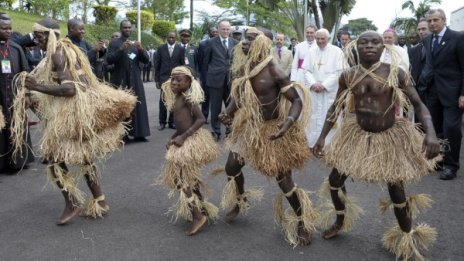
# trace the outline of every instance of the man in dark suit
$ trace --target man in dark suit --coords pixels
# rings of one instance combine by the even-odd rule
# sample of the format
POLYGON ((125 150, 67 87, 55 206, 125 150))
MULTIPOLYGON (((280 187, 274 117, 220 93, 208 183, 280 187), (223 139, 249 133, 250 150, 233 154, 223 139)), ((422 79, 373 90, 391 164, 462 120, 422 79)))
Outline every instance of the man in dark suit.
POLYGON ((0 58, 1 62, 0 67, 0 112, 3 116, 5 125, 0 134, 0 173, 14 174, 23 168, 27 168, 27 164, 34 160, 29 132, 25 130, 23 139, 28 143, 21 145, 21 152, 16 155, 13 154, 13 146, 11 136, 11 128, 13 113, 13 105, 15 101, 15 93, 12 87, 13 78, 18 73, 25 71, 29 71, 28 63, 21 47, 10 39, 12 34, 12 21, 7 17, 0 16, 0 58))
POLYGON ((447 140, 449 144, 445 153, 443 168, 439 173, 440 179, 447 180, 454 179, 459 168, 459 159, 462 135, 461 128, 464 105, 464 35, 446 27, 446 17, 444 11, 440 9, 432 9, 427 12, 426 17, 431 34, 424 39, 424 45, 426 56, 426 64, 421 75, 420 83, 425 83, 425 86, 419 86, 419 88, 425 89, 427 102, 427 106, 430 110, 435 130, 442 138, 447 140))
MULTIPOLYGON (((141 72, 140 63, 144 64, 149 62, 148 56, 139 41, 134 41, 130 39, 132 31, 132 25, 130 21, 125 20, 120 23, 120 28, 121 34, 120 38, 113 39, 108 48, 106 59, 109 65, 114 64, 114 70, 111 76, 111 83, 116 86, 132 90, 137 97, 138 101, 136 104, 136 108, 132 114, 132 119, 130 125, 129 135, 134 137, 134 141, 147 141, 146 137, 150 136, 150 131, 148 117, 147 106, 145 96, 145 91, 141 77, 141 72)), ((128 137, 125 138, 127 141, 128 137)))
POLYGON ((298 41, 296 37, 292 37, 291 39, 291 43, 288 48, 292 53, 293 58, 295 54, 295 52, 296 49, 295 48, 298 43, 298 41))
POLYGON ((426 61, 426 55, 423 42, 424 38, 430 34, 430 30, 429 32, 427 22, 425 18, 424 18, 419 21, 417 28, 418 33, 419 31, 419 36, 421 40, 418 44, 408 50, 408 54, 410 62, 411 75, 414 81, 416 88, 421 99, 424 104, 427 104, 424 91, 417 88, 422 85, 419 84, 419 77, 425 65, 426 61))
POLYGON ((172 31, 167 34, 166 39, 167 43, 159 46, 156 52, 155 67, 155 77, 156 87, 161 91, 160 95, 159 106, 159 124, 158 130, 163 130, 166 126, 167 122, 170 129, 175 129, 172 112, 169 113, 169 118, 166 107, 162 99, 162 94, 161 85, 169 79, 172 69, 178 66, 185 64, 185 49, 180 45, 176 43, 176 31, 172 31))
POLYGON ((207 64, 208 68, 206 83, 209 89, 210 98, 211 120, 212 133, 217 141, 221 138, 221 126, 218 120, 218 116, 222 109, 222 103, 228 104, 228 99, 230 92, 230 77, 229 72, 232 59, 232 51, 238 41, 229 36, 231 24, 227 21, 220 21, 218 28, 219 35, 209 40, 208 47, 206 50, 204 60, 204 64, 207 64))
POLYGON ((205 117, 206 121, 207 124, 208 122, 209 110, 209 92, 208 88, 206 84, 206 80, 207 70, 208 64, 204 64, 204 56, 210 39, 214 38, 217 34, 217 30, 216 27, 212 27, 208 29, 208 36, 209 38, 204 40, 200 42, 198 50, 199 71, 200 75, 201 85, 204 92, 205 99, 201 106, 202 106, 202 112, 205 117))

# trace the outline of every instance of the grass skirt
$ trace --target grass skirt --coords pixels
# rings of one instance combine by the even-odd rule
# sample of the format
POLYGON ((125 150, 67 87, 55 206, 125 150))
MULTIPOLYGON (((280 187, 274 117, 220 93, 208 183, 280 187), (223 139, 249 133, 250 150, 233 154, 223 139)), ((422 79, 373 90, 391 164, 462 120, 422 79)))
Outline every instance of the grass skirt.
POLYGON ((281 173, 287 173, 293 169, 302 169, 305 163, 310 157, 310 150, 307 144, 307 139, 303 128, 295 124, 281 138, 274 140, 269 140, 270 136, 279 130, 280 121, 276 120, 266 121, 260 126, 259 137, 254 137, 256 146, 249 146, 241 139, 239 133, 243 133, 241 129, 233 126, 231 136, 235 137, 236 143, 232 140, 228 140, 228 148, 233 147, 242 158, 254 168, 260 171, 265 175, 271 177, 276 177, 281 173))
POLYGON ((115 150, 122 144, 122 137, 126 132, 124 121, 129 118, 136 102, 136 97, 126 91, 114 89, 104 84, 100 84, 92 88, 83 89, 79 83, 75 83, 76 93, 75 97, 56 97, 38 93, 36 95, 39 101, 39 106, 38 110, 41 117, 44 121, 44 131, 41 146, 42 152, 45 158, 54 162, 63 162, 71 164, 82 164, 95 161, 95 159, 115 150))
POLYGON ((193 187, 197 184, 201 177, 201 168, 213 161, 219 156, 220 151, 218 145, 214 141, 210 133, 205 129, 201 128, 191 136, 185 140, 184 144, 180 147, 173 145, 171 145, 165 156, 165 165, 159 180, 157 183, 167 186, 170 190, 176 190, 182 188, 193 187))
POLYGON ((395 123, 390 129, 377 133, 373 133, 362 130, 355 119, 347 118, 339 131, 334 137, 333 141, 326 148, 326 154, 324 159, 327 165, 337 168, 340 172, 350 176, 356 180, 371 182, 383 182, 387 183, 410 182, 416 181, 433 171, 435 166, 440 159, 440 156, 430 160, 426 158, 422 148, 424 138, 424 134, 417 129, 415 125, 403 119, 397 119, 395 123))

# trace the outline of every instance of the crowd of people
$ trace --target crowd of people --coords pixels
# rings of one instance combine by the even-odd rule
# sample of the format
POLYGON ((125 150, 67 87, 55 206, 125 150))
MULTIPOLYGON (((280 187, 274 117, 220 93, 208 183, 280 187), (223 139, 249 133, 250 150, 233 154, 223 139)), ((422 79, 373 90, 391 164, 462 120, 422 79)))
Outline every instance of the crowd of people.
POLYGON ((102 39, 93 47, 84 40, 85 31, 83 22, 75 18, 68 21, 68 35, 61 38, 58 22, 47 18, 34 24, 33 33, 12 39, 12 22, 6 13, 0 13, 1 87, 1 167, 17 170, 26 167, 32 157, 26 109, 31 108, 42 122, 44 129, 40 149, 51 179, 62 191, 66 206, 57 224, 64 225, 80 212, 91 217, 101 217, 109 211, 93 162, 128 141, 147 141, 150 131, 143 83, 153 80, 160 91, 158 131, 162 131, 167 127, 175 130, 168 142, 164 168, 157 182, 180 196, 172 210, 176 220, 180 217, 193 222, 186 235, 195 235, 208 220, 218 218, 218 208, 203 196, 202 168, 219 157, 219 143, 225 136, 225 146, 229 153, 224 170, 227 176, 220 207, 230 209, 225 218, 232 221, 262 198, 262 191, 255 189, 245 189, 243 168, 246 163, 267 177, 275 179, 281 191, 274 203, 276 220, 282 227, 285 238, 291 245, 309 245, 315 228, 323 228, 322 237, 327 240, 350 228, 363 210, 346 194, 345 179, 384 184, 391 198, 380 201, 382 211, 392 208, 399 225, 385 232, 382 240, 385 247, 403 260, 423 259, 421 252, 435 240, 437 231, 426 224, 413 225, 413 220, 421 209, 429 206, 431 198, 425 194, 406 196, 405 186, 437 171, 441 180, 454 180, 459 169, 462 116, 464 108, 464 55, 463 34, 447 28, 444 10, 432 8, 418 24, 417 32, 407 37, 389 28, 381 34, 368 30, 353 40, 348 32, 339 31, 334 45, 327 29, 310 25, 305 28, 305 41, 298 43, 293 37, 288 48, 284 46, 286 35, 257 27, 233 28, 227 20, 208 30, 208 38, 195 45, 191 43, 192 32, 188 29, 168 32, 165 43, 155 50, 151 44, 146 50, 140 42, 131 40, 132 24, 126 20, 120 22, 120 32, 113 33, 111 42, 102 39), (333 169, 321 188, 321 199, 327 199, 323 208, 314 207, 307 191, 293 183, 292 170, 301 169, 312 153, 333 169), (79 175, 85 178, 92 195, 84 208, 82 193, 75 184, 79 175), (68 173, 68 164, 82 166, 77 174, 68 173), (282 198, 286 198, 291 208, 284 210, 282 198), (201 126, 210 122, 210 132, 201 126))

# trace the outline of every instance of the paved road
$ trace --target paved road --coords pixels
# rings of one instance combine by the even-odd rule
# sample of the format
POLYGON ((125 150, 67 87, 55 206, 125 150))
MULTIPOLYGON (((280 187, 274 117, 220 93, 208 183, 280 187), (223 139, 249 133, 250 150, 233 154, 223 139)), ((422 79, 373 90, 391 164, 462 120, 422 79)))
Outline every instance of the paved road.
MULTIPOLYGON (((348 193, 357 197, 366 212, 350 233, 344 233, 336 239, 325 241, 317 233, 311 246, 293 248, 285 242, 273 219, 272 202, 278 188, 273 180, 269 180, 248 168, 245 169, 246 186, 262 186, 265 191, 265 199, 253 208, 247 216, 243 216, 230 224, 221 219, 214 224, 207 225, 199 234, 193 237, 183 236, 188 224, 182 221, 172 224, 164 212, 174 203, 174 199, 168 199, 165 190, 151 185, 160 172, 165 151, 164 145, 172 131, 167 129, 161 132, 157 130, 158 93, 153 84, 146 84, 146 90, 152 134, 147 143, 130 143, 107 159, 103 171, 103 188, 111 208, 110 212, 104 219, 94 220, 77 217, 67 226, 59 227, 53 223, 61 213, 64 204, 60 192, 46 183, 45 166, 39 163, 32 164, 30 168, 14 176, 0 175, 0 260, 395 260, 394 256, 383 248, 380 240, 384 231, 396 222, 392 212, 383 216, 379 213, 378 198, 388 196, 384 186, 347 182, 348 193)), ((424 214, 419 215, 419 222, 427 222, 438 229, 438 242, 425 254, 429 260, 464 260, 462 249, 464 230, 462 223, 464 216, 464 181, 462 170, 454 181, 442 181, 433 176, 429 176, 417 184, 407 187, 408 193, 430 193, 435 201, 433 208, 424 214)), ((311 161, 304 170, 293 175, 299 186, 315 192, 329 172, 319 161, 311 161)), ((225 176, 206 178, 212 189, 211 200, 218 205, 225 176)), ((224 155, 208 167, 205 172, 224 164, 226 159, 224 155)), ((32 128, 33 140, 38 141, 38 128, 32 128)), ((89 192, 82 181, 81 186, 84 191, 89 192)))

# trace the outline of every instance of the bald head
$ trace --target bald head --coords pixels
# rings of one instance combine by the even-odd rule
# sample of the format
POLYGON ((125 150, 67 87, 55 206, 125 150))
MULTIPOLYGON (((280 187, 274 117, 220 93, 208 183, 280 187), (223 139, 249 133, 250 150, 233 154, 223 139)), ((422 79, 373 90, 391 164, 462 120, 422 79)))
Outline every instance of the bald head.
POLYGON ((227 38, 229 37, 231 25, 230 25, 229 21, 221 21, 218 26, 218 31, 221 37, 223 38, 227 38))
POLYGON ((379 61, 384 47, 383 39, 381 35, 374 31, 367 31, 362 33, 358 38, 356 43, 357 43, 356 47, 360 59, 360 63, 364 65, 367 68, 374 63, 379 61))

